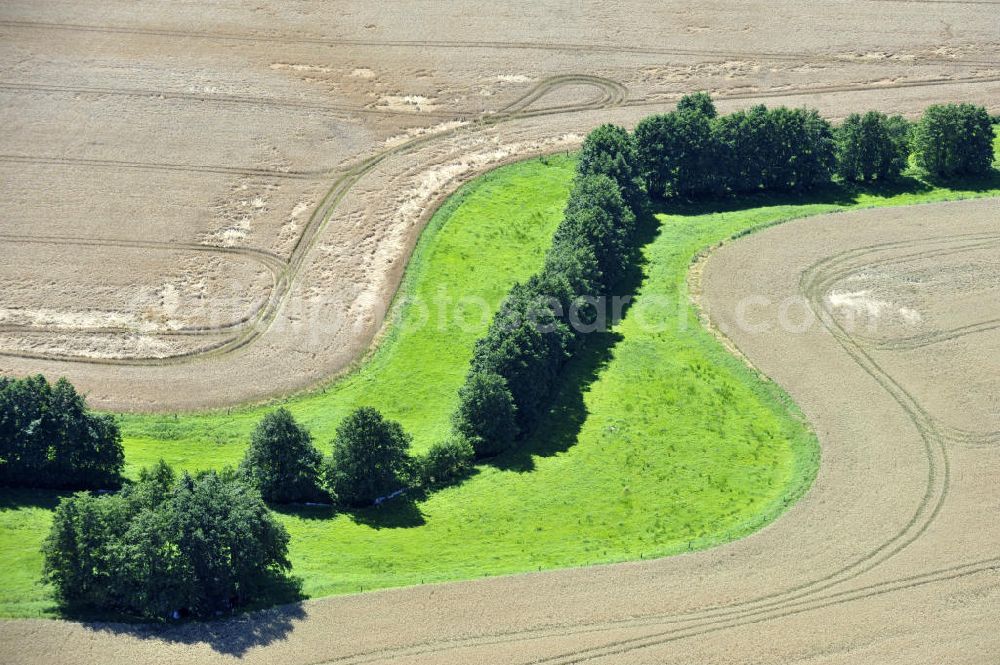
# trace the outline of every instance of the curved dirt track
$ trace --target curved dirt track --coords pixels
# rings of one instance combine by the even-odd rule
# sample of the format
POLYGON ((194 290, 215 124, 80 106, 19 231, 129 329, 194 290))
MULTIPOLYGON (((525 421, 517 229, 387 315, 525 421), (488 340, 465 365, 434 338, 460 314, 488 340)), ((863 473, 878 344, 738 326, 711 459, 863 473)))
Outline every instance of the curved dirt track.
POLYGON ((995 518, 1000 505, 995 479, 1000 471, 1000 380, 1000 329, 981 325, 1000 318, 995 282, 1000 272, 1000 200, 981 200, 832 214, 794 221, 723 245, 704 264, 701 301, 713 323, 761 370, 785 387, 815 427, 822 446, 822 465, 813 489, 779 521, 745 539, 712 550, 660 560, 412 588, 320 600, 208 626, 189 626, 161 632, 105 624, 89 626, 66 622, 14 620, 0 625, 0 655, 25 663, 192 662, 380 663, 993 663, 1000 647, 995 610, 1000 599, 1000 533, 995 518), (924 334, 920 355, 885 343, 924 334))
MULTIPOLYGON (((179 280, 139 270, 132 291, 79 299, 80 284, 48 284, 48 306, 32 320, 30 296, 46 273, 0 275, 17 287, 1 292, 0 332, 0 372, 67 375, 100 407, 118 410, 170 410, 229 405, 313 386, 350 367, 375 340, 416 238, 436 203, 463 181, 508 160, 574 147, 588 129, 606 120, 632 126, 642 116, 670 107, 679 95, 698 88, 713 91, 723 112, 757 101, 815 106, 834 119, 858 107, 913 114, 930 102, 968 100, 994 107, 1000 96, 1000 38, 988 3, 770 2, 741 6, 719 1, 637 8, 623 1, 583 12, 576 2, 548 3, 516 10, 423 3, 399 12, 380 11, 367 3, 256 3, 224 2, 175 8, 158 3, 105 1, 33 3, 14 0, 0 9, 0 32, 9 65, 0 75, 1 111, 15 130, 0 138, 0 180, 10 189, 8 225, 0 241, 31 259, 27 235, 39 243, 60 239, 156 259, 164 245, 203 246, 223 261, 238 255, 264 260, 272 285, 238 299, 219 297, 218 310, 191 324, 191 306, 203 307, 198 267, 179 280), (158 295, 179 285, 183 298, 171 310, 158 295), (790 44, 785 25, 796 25, 798 40, 790 44)), ((80 256, 80 279, 101 291, 101 266, 80 256)))

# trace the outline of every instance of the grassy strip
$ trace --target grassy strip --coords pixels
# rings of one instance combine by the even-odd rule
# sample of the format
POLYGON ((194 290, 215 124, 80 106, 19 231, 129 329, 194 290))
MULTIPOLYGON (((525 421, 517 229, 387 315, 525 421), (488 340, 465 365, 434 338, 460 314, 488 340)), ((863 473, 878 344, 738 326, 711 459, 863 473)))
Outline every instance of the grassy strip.
MULTIPOLYGON (((591 336, 583 353, 571 362, 549 419, 522 448, 482 467, 463 484, 422 499, 417 497, 349 515, 334 515, 322 508, 287 510, 280 515, 292 535, 291 559, 308 595, 316 596, 419 583, 658 556, 712 546, 746 534, 775 518, 807 489, 818 468, 818 445, 795 408, 779 388, 753 373, 701 327, 687 297, 686 274, 693 255, 725 239, 802 216, 861 207, 899 205, 1000 194, 997 179, 961 191, 910 179, 880 192, 837 187, 802 198, 758 197, 710 205, 673 207, 656 216, 634 305, 613 332, 591 336)), ((402 292, 423 293, 441 283, 454 284, 458 294, 489 286, 496 304, 514 279, 536 270, 562 208, 572 174, 572 161, 563 158, 506 167, 469 186, 439 213, 423 238, 402 292), (513 254, 502 249, 523 242, 513 254)), ((420 344, 419 331, 401 327, 359 371, 325 391, 292 399, 288 406, 324 440, 345 410, 358 403, 375 404, 416 432, 423 447, 442 432, 477 332, 458 337, 457 347, 432 326, 420 344)), ((125 420, 130 467, 161 457, 191 469, 235 462, 260 409, 125 420)), ((36 583, 41 563, 37 548, 47 529, 53 493, 0 492, 0 613, 7 616, 53 615, 45 589, 36 583)))
MULTIPOLYGON (((562 155, 516 163, 487 174, 462 188, 439 209, 424 231, 409 264, 393 312, 396 322, 374 353, 360 367, 332 385, 283 401, 299 422, 308 427, 325 454, 337 423, 357 406, 373 406, 402 423, 415 439, 415 450, 423 450, 447 434, 457 392, 465 376, 475 340, 483 334, 495 310, 514 282, 525 279, 539 269, 555 228, 560 219, 575 164, 574 158, 562 155), (490 309, 484 312, 472 299, 487 303, 490 309)), ((195 470, 238 463, 246 447, 250 431, 269 405, 222 411, 173 415, 126 415, 121 417, 130 474, 162 457, 173 466, 195 470)))

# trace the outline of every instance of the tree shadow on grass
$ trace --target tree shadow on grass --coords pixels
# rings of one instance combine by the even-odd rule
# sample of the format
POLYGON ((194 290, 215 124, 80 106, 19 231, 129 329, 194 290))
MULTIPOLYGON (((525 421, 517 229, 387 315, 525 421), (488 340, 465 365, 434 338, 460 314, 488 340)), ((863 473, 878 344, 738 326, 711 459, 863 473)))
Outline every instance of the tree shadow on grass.
MULTIPOLYGON (((620 312, 615 312, 613 307, 609 307, 608 316, 609 327, 582 335, 576 352, 563 369, 557 383, 549 410, 532 432, 513 449, 483 462, 502 470, 530 473, 535 467, 534 458, 538 456, 551 456, 567 450, 574 445, 589 414, 584 399, 591 385, 597 381, 612 359, 615 347, 624 337, 612 327, 619 322, 614 317, 625 318, 632 303, 631 297, 637 292, 645 277, 646 260, 641 249, 653 242, 660 232, 660 226, 652 208, 645 208, 637 217, 635 251, 628 262, 629 268, 612 289, 612 293, 629 297, 622 301, 620 312)), ((607 298, 609 305, 613 298, 607 298)))
MULTIPOLYGON (((191 646, 205 644, 217 653, 240 658, 253 648, 266 646, 274 642, 285 640, 294 629, 297 622, 305 618, 306 613, 301 602, 292 602, 264 610, 250 608, 248 612, 210 621, 186 621, 178 623, 128 623, 90 618, 83 620, 82 625, 92 632, 126 636, 138 639, 191 646)), ((276 581, 271 596, 256 603, 258 607, 278 602, 303 599, 299 582, 293 578, 285 578, 284 582, 276 581)), ((66 618, 81 619, 85 617, 72 615, 66 618)))
POLYGON ((976 176, 959 176, 947 178, 927 176, 928 182, 935 186, 951 189, 960 192, 974 192, 978 193, 991 190, 1000 189, 1000 170, 992 169, 987 174, 976 176))
POLYGON ((426 492, 418 489, 408 489, 406 493, 388 500, 379 505, 357 508, 344 508, 331 505, 310 506, 298 504, 269 505, 271 510, 282 515, 291 516, 306 520, 329 521, 342 514, 350 518, 353 522, 377 529, 390 528, 411 528, 426 524, 418 503, 426 498, 426 492))
POLYGON ((757 208, 787 205, 811 205, 822 204, 842 206, 855 205, 863 194, 886 198, 903 195, 915 195, 929 192, 936 187, 948 188, 958 192, 983 192, 1000 188, 1000 171, 994 169, 982 176, 945 179, 933 177, 925 173, 909 173, 893 179, 868 183, 849 183, 834 181, 812 189, 799 191, 746 193, 723 197, 709 197, 680 200, 657 200, 652 203, 657 213, 681 216, 695 216, 707 214, 742 211, 757 208))
POLYGON ((0 510, 14 510, 24 508, 39 508, 53 511, 58 505, 61 498, 71 496, 72 492, 52 490, 45 490, 14 488, 1 488, 0 493, 0 510))
POLYGON ((353 509, 345 511, 355 523, 367 526, 377 530, 384 529, 409 528, 418 527, 427 523, 417 502, 425 497, 418 490, 408 490, 406 494, 388 500, 377 506, 353 509))
MULTIPOLYGON (((824 204, 846 206, 856 203, 860 188, 832 182, 823 186, 807 190, 784 192, 763 191, 756 193, 745 193, 731 196, 682 199, 657 200, 653 202, 654 209, 658 213, 680 216, 698 216, 707 214, 743 211, 758 208, 791 205, 824 204)), ((917 191, 918 186, 924 183, 912 178, 913 182, 907 185, 917 191)))
POLYGON ((335 517, 341 512, 337 507, 332 504, 320 505, 309 505, 297 503, 293 504, 268 504, 268 508, 274 512, 283 515, 296 517, 305 520, 329 520, 335 517))

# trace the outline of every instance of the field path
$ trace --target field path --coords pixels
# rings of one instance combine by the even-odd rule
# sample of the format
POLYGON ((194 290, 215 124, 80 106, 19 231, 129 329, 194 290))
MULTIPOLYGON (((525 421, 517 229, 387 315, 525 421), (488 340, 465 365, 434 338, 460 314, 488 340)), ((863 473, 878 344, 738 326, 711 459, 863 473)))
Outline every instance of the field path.
POLYGON ((990 663, 1000 647, 995 608, 1000 600, 1000 533, 995 520, 1000 501, 995 479, 1000 471, 1000 445, 970 444, 953 433, 988 439, 998 428, 996 352, 1000 338, 995 326, 925 338, 938 353, 908 356, 908 349, 880 348, 870 339, 914 336, 888 319, 854 334, 829 297, 854 284, 877 279, 879 297, 895 307, 910 284, 920 281, 925 327, 952 331, 954 320, 993 321, 1000 313, 981 266, 1000 264, 1000 243, 995 228, 1000 206, 994 199, 829 214, 787 223, 721 246, 703 265, 700 302, 716 327, 760 370, 784 386, 815 427, 823 450, 822 468, 811 491, 774 524, 740 541, 706 551, 658 560, 419 587, 313 601, 209 626, 189 626, 162 631, 118 625, 25 620, 5 622, 0 633, 0 654, 6 661, 31 663, 184 662, 383 663, 782 663, 933 662, 990 663), (955 370, 936 366, 937 384, 923 382, 922 363, 945 358, 957 366, 968 389, 954 390, 955 370), (934 307, 955 285, 932 274, 961 275, 964 298, 931 319, 934 307), (956 428, 955 413, 971 414, 956 428))

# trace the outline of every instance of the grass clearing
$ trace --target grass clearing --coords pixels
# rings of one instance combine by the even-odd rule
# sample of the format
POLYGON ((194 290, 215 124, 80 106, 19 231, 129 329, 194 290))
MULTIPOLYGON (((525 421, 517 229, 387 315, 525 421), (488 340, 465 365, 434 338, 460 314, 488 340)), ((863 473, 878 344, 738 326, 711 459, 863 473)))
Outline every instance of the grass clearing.
MULTIPOLYGON (((817 442, 783 392, 731 356, 700 324, 688 299, 686 277, 692 256, 722 240, 789 219, 858 207, 900 205, 1000 194, 998 178, 962 190, 933 185, 911 177, 889 188, 856 190, 838 186, 804 197, 751 197, 718 204, 671 206, 647 221, 650 235, 636 297, 624 320, 609 333, 591 336, 584 351, 570 363, 550 419, 520 449, 478 469, 465 483, 421 499, 394 501, 381 508, 336 515, 323 508, 284 510, 279 514, 292 535, 290 555, 306 595, 317 596, 420 583, 659 556, 707 547, 739 537, 769 522, 806 491, 819 465, 817 442)), ((427 296, 441 283, 461 294, 476 292, 495 305, 513 282, 537 269, 561 212, 573 171, 572 158, 558 157, 506 166, 467 186, 441 209, 422 238, 400 293, 427 296)), ((286 404, 314 433, 323 451, 336 423, 348 409, 361 404, 376 405, 415 434, 418 450, 442 435, 477 332, 400 326, 356 372, 324 390, 293 398, 286 404)), ((163 457, 180 467, 194 469, 236 463, 262 406, 234 412, 123 418, 129 470, 163 457)), ((42 562, 37 550, 48 526, 53 493, 0 492, 0 614, 12 616, 53 615, 52 602, 37 581, 42 562)))

